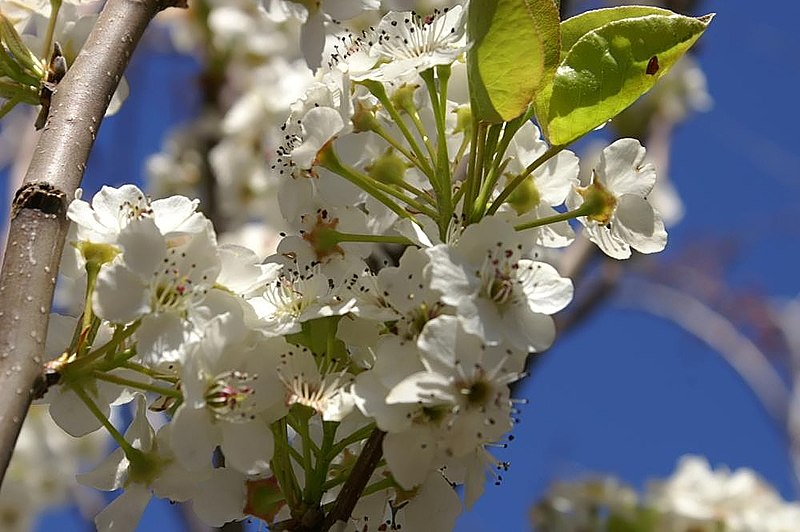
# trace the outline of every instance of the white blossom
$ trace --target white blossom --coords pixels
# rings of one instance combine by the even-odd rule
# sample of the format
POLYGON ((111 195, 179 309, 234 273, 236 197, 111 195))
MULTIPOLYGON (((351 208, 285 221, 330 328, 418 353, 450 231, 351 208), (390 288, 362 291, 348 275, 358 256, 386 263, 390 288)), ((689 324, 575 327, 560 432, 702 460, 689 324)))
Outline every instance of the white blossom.
POLYGON ((572 210, 581 204, 581 195, 593 194, 602 199, 604 210, 598 214, 578 218, 586 228, 587 236, 607 254, 616 259, 630 258, 632 248, 642 253, 653 253, 663 250, 667 241, 667 236, 661 216, 647 200, 656 182, 655 167, 645 162, 645 150, 636 139, 620 139, 603 150, 591 183, 586 183, 586 188, 575 189, 566 200, 572 210))

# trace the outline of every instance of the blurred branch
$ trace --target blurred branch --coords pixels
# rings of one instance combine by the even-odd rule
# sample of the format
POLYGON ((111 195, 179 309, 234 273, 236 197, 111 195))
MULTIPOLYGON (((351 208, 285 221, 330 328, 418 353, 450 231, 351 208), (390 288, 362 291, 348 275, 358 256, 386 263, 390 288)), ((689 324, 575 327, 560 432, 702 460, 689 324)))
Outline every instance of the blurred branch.
POLYGON ((667 286, 646 281, 637 280, 633 283, 635 296, 628 297, 623 300, 630 305, 647 311, 652 314, 669 320, 702 341, 721 355, 753 391, 768 413, 785 428, 791 391, 764 353, 747 337, 738 331, 733 323, 698 299, 686 293, 667 286))
POLYGON ((40 376, 50 307, 68 223, 65 213, 67 203, 79 185, 101 121, 131 56, 147 25, 157 12, 176 3, 165 0, 108 0, 84 46, 54 94, 50 114, 35 151, 22 187, 16 193, 12 207, 8 240, 0 280, 0 437, 0 483, 4 476, 23 421, 32 398, 35 383, 40 376))

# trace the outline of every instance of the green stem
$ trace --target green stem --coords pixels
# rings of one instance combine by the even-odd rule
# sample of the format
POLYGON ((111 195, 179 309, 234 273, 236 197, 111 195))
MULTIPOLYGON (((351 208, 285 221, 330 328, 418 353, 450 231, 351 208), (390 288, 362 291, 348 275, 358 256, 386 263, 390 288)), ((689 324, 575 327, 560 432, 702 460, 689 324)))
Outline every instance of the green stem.
MULTIPOLYGON (((465 132, 454 159, 451 166, 451 175, 455 173, 460 161, 463 157, 467 147, 469 146, 470 139, 465 132)), ((455 200, 453 204, 458 204, 455 200)))
POLYGON ((420 119, 416 109, 410 109, 406 111, 411 119, 425 146, 431 161, 436 160, 436 152, 433 147, 427 134, 425 128, 420 119))
POLYGON ((50 57, 54 33, 58 15, 62 4, 62 0, 50 0, 51 8, 51 15, 49 20, 45 38, 44 41, 44 47, 42 56, 47 62, 50 57))
POLYGON ((94 402, 80 385, 70 387, 83 402, 90 411, 106 429, 112 437, 122 449, 128 459, 132 461, 138 452, 113 425, 110 421, 94 402))
POLYGON ((270 462, 272 471, 278 483, 282 493, 285 495, 288 506, 293 511, 299 507, 302 500, 300 490, 294 472, 289 455, 289 449, 287 425, 287 421, 285 417, 271 424, 275 446, 272 459, 270 462))
POLYGON ((389 195, 399 199, 418 211, 429 216, 436 216, 431 208, 413 199, 406 196, 400 191, 391 186, 377 181, 372 178, 342 164, 334 152, 332 146, 328 146, 319 152, 318 160, 321 166, 341 176, 371 195, 401 217, 414 219, 412 215, 392 200, 389 195))
POLYGON ((592 214, 593 210, 589 205, 585 204, 574 210, 543 218, 520 224, 515 226, 515 230, 520 231, 559 222, 573 219, 582 216, 586 216, 592 214))
POLYGON ((492 202, 486 212, 487 215, 493 215, 505 201, 522 182, 534 171, 550 159, 562 151, 566 146, 551 146, 547 151, 534 161, 520 174, 511 181, 492 202))
POLYGON ((167 375, 147 367, 133 362, 125 361, 116 366, 123 368, 132 370, 155 379, 175 383, 179 380, 176 376, 167 375))
POLYGON ((446 131, 446 103, 447 87, 450 74, 450 67, 438 67, 439 84, 438 89, 433 75, 433 69, 426 70, 420 74, 426 84, 433 110, 437 131, 437 154, 436 177, 439 183, 439 215, 438 219, 440 231, 440 239, 445 240, 448 228, 454 209, 452 190, 452 182, 446 131))
POLYGON ((372 131, 386 141, 392 147, 399 152, 424 174, 426 173, 426 169, 422 165, 417 157, 413 154, 403 145, 381 127, 376 127, 370 131, 372 131))
POLYGON ((502 174, 503 168, 507 165, 509 160, 504 158, 509 145, 514 136, 517 132, 527 120, 528 115, 526 114, 505 124, 501 138, 495 149, 494 154, 487 178, 482 187, 477 204, 485 206, 488 202, 492 192, 502 174))
POLYGON ((413 194, 419 198, 425 201, 431 206, 435 206, 435 202, 429 193, 423 191, 412 185, 404 180, 394 184, 394 185, 409 192, 413 194))
POLYGON ((77 359, 69 365, 70 371, 78 371, 107 354, 116 351, 123 341, 134 333, 138 327, 140 322, 137 321, 126 327, 118 327, 112 336, 111 340, 97 349, 77 359))
POLYGON ((93 371, 93 376, 97 379, 119 385, 138 389, 155 393, 164 396, 178 399, 182 399, 183 395, 180 391, 174 389, 166 388, 156 385, 141 382, 97 371, 93 371))
POLYGON ((363 491, 361 497, 365 497, 369 495, 382 490, 391 488, 395 486, 394 480, 391 478, 385 478, 366 487, 363 491))
POLYGON ((312 491, 314 465, 312 458, 312 448, 313 442, 308 429, 308 420, 310 416, 303 416, 304 419, 294 415, 290 412, 287 417, 287 421, 292 428, 298 433, 302 440, 302 454, 298 463, 302 464, 305 476, 305 502, 311 503, 309 495, 312 491))
POLYGON ((92 298, 97 278, 100 268, 100 264, 93 262, 87 262, 85 268, 87 275, 87 283, 85 293, 85 300, 82 326, 82 330, 88 330, 91 326, 93 318, 92 298))
POLYGON ((405 237, 397 235, 376 235, 360 234, 342 233, 337 231, 333 231, 338 242, 353 242, 376 243, 398 244, 405 245, 415 245, 412 241, 405 237))
POLYGON ((419 161, 422 171, 431 180, 433 185, 434 175, 431 166, 427 164, 427 160, 416 139, 408 128, 397 110, 389 98, 383 85, 379 82, 369 80, 361 82, 381 103, 401 132, 419 161))
POLYGON ((316 466, 313 471, 313 475, 308 494, 308 502, 314 505, 318 505, 325 490, 325 485, 331 461, 330 457, 330 449, 333 443, 338 426, 338 422, 323 421, 323 439, 321 448, 317 456, 316 466))
POLYGON ((338 442, 332 447, 327 455, 327 459, 332 460, 348 446, 366 439, 372 432, 375 428, 375 424, 372 423, 357 430, 338 442))
POLYGON ((465 215, 470 216, 475 211, 475 207, 478 194, 483 182, 483 171, 486 140, 488 129, 488 124, 479 121, 475 130, 474 141, 471 150, 470 171, 467 177, 468 189, 465 196, 464 211, 465 215))

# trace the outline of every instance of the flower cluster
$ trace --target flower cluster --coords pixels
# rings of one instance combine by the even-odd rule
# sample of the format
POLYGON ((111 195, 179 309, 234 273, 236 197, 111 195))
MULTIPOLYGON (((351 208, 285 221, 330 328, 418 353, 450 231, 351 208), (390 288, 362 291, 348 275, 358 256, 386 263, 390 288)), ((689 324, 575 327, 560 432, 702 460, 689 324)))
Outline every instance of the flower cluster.
MULTIPOLYGON (((129 530, 151 496, 191 502, 198 515, 212 526, 253 515, 282 528, 321 526, 328 504, 349 491, 351 479, 363 476, 362 496, 346 516, 346 530, 450 530, 464 503, 469 508, 482 493, 487 477, 497 480, 507 465, 490 451, 505 444, 518 414, 510 386, 525 375, 526 357, 550 348, 557 334, 552 316, 571 303, 572 281, 560 275, 550 258, 577 238, 569 220, 579 220, 587 237, 614 259, 662 250, 667 242, 663 222, 647 200, 656 176, 638 140, 621 139, 607 147, 582 183, 578 158, 562 146, 549 146, 532 121, 533 109, 513 121, 491 125, 473 118, 467 69, 466 9, 458 4, 423 17, 414 12, 392 12, 359 34, 338 35, 329 56, 288 109, 289 119, 271 139, 279 145, 271 163, 249 156, 265 147, 259 120, 233 107, 222 123, 237 140, 218 144, 214 150, 242 149, 241 168, 228 168, 230 175, 269 175, 273 212, 262 215, 278 220, 282 238, 270 256, 219 241, 211 220, 198 211, 198 201, 177 195, 153 200, 133 185, 102 189, 88 202, 78 195, 67 210, 74 229, 64 268, 83 289, 81 318, 53 319, 68 326, 54 337, 48 371, 53 385, 46 396, 53 419, 76 437, 105 427, 120 447, 96 469, 79 479, 96 488, 125 491, 96 518, 100 529, 129 530), (136 414, 124 435, 108 420, 112 405, 133 402, 136 414), (162 412, 160 427, 146 412, 162 412), (463 504, 454 487, 463 486, 463 504)), ((188 167, 166 158, 152 163, 153 170, 165 174, 188 167)), ((329 3, 313 2, 306 16, 313 20, 329 3)), ((341 2, 359 10, 373 2, 341 2)))
POLYGON ((757 530, 767 532, 779 532, 793 530, 800 521, 800 504, 785 502, 772 486, 768 485, 751 470, 742 468, 732 472, 726 468, 712 469, 705 458, 696 456, 684 456, 672 476, 663 480, 651 482, 641 498, 632 489, 609 477, 574 483, 557 483, 531 512, 533 523, 539 530, 574 530, 618 526, 628 529, 719 531, 731 532, 757 530))

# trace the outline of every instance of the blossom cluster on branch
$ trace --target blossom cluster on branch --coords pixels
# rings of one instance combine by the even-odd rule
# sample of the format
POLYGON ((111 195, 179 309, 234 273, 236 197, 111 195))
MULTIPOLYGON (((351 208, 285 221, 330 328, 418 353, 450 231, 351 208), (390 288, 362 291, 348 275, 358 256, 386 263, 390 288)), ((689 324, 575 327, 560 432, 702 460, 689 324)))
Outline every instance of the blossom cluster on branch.
MULTIPOLYGON (((495 17, 483 20, 479 2, 429 12, 392 11, 358 33, 345 32, 337 18, 379 5, 375 2, 341 2, 349 14, 327 13, 333 2, 290 3, 273 2, 265 12, 249 5, 252 35, 225 34, 258 45, 259 25, 274 27, 279 9, 301 17, 305 57, 311 67, 323 56, 281 128, 267 135, 277 150, 264 158, 264 121, 233 105, 223 122, 226 138, 214 148, 235 150, 222 156, 230 174, 269 176, 276 200, 269 215, 282 229, 280 242, 267 258, 243 246, 219 243, 213 221, 198 210, 199 202, 178 194, 153 200, 135 186, 104 187, 88 202, 79 193, 67 208, 72 227, 61 273, 71 281, 62 296, 77 303, 77 318, 53 315, 46 372, 49 387, 44 399, 57 425, 76 438, 106 429, 119 447, 93 471, 78 476, 82 483, 104 490, 125 490, 95 519, 100 530, 131 530, 151 496, 190 502, 200 518, 213 526, 255 515, 278 529, 319 530, 332 514, 345 530, 451 530, 463 506, 473 506, 489 478, 498 481, 506 466, 491 450, 506 445, 518 411, 509 386, 523 377, 527 357, 551 347, 557 333, 551 316, 570 304, 574 286, 551 264, 553 255, 576 239, 572 219, 603 252, 616 259, 663 250, 667 239, 664 222, 649 200, 657 175, 638 140, 625 137, 604 148, 598 161, 582 162, 566 147, 634 101, 699 37, 710 19, 691 19, 653 8, 589 12, 579 23, 561 22, 552 0, 539 0, 535 17, 523 1, 497 2, 495 17), (600 47, 626 68, 600 74, 620 83, 602 90, 599 102, 573 102, 569 92, 577 75, 594 79, 598 72, 576 69, 600 47), (521 17, 520 38, 539 43, 536 76, 519 87, 498 49, 512 53, 502 32, 521 17), (621 52, 614 24, 628 24, 645 56, 621 52), (123 435, 109 419, 112 406, 133 403, 135 418, 123 435), (335 513, 354 488, 356 498, 342 516, 335 513), (650 44, 646 37, 661 32, 673 39, 650 44), (569 50, 558 49, 568 36, 575 41, 569 50), (148 412, 164 413, 158 424, 148 412), (387 248, 399 258, 390 263, 387 248)), ((175 167, 164 158, 152 166, 163 175, 175 167)), ((251 209, 231 200, 227 213, 251 209)))

